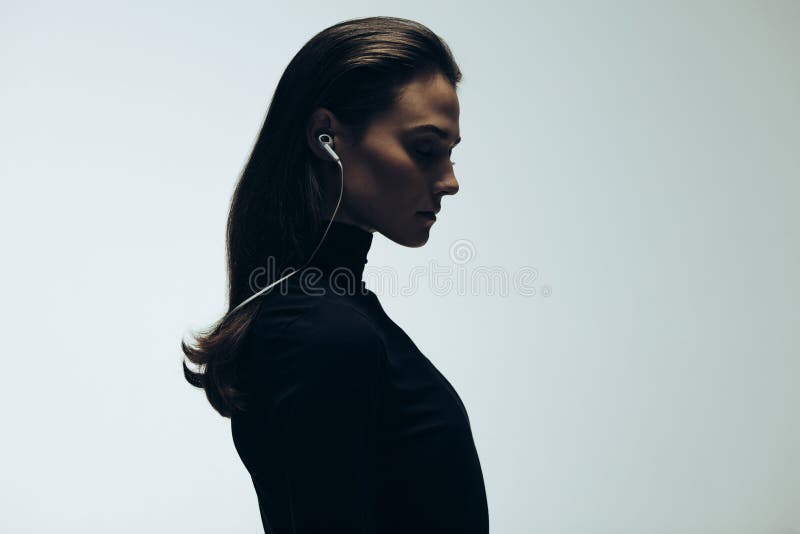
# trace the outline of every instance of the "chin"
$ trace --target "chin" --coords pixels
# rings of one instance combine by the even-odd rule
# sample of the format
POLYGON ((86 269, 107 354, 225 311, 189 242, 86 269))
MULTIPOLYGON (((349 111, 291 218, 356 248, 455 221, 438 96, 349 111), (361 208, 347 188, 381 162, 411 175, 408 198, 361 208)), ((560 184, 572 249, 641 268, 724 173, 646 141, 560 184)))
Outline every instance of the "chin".
POLYGON ((419 239, 411 241, 405 246, 407 246, 411 248, 419 248, 423 246, 428 242, 429 236, 426 231, 426 236, 419 239))
POLYGON ((381 232, 385 237, 398 244, 411 248, 418 248, 423 246, 428 242, 430 235, 430 227, 422 227, 410 225, 399 230, 401 232, 381 232))

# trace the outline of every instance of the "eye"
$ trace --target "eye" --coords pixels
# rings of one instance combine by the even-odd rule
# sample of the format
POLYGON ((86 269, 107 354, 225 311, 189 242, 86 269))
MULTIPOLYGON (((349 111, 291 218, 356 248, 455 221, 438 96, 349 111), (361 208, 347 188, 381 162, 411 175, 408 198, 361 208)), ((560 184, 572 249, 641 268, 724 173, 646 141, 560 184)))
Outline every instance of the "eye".
POLYGON ((431 157, 433 153, 431 149, 432 147, 429 143, 427 144, 418 145, 415 150, 417 154, 423 158, 427 158, 431 157))
MULTIPOLYGON (((431 159, 434 155, 434 151, 431 150, 431 144, 421 145, 414 150, 418 158, 426 162, 431 159)), ((452 154, 452 148, 448 152, 448 156, 452 154)), ((455 165, 455 161, 450 161, 451 165, 455 165)))

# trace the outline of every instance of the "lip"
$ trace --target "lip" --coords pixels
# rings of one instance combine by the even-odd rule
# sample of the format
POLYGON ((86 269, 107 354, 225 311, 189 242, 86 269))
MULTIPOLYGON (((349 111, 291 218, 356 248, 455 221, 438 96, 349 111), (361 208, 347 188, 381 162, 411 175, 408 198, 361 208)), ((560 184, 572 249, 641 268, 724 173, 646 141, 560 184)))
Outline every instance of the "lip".
POLYGON ((421 211, 416 213, 419 215, 428 219, 432 221, 436 221, 436 215, 434 212, 430 211, 421 211))

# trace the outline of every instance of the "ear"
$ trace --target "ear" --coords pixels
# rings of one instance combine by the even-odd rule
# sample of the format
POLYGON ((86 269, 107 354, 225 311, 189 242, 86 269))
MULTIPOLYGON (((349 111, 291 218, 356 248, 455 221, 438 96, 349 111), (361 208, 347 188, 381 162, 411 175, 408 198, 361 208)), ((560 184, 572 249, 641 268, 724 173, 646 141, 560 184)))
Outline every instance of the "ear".
POLYGON ((307 124, 305 132, 306 141, 311 152, 318 158, 324 161, 331 161, 331 157, 321 146, 317 137, 323 133, 327 133, 333 139, 332 146, 335 150, 337 142, 342 143, 344 133, 344 129, 342 125, 331 111, 323 107, 318 107, 312 114, 307 124))

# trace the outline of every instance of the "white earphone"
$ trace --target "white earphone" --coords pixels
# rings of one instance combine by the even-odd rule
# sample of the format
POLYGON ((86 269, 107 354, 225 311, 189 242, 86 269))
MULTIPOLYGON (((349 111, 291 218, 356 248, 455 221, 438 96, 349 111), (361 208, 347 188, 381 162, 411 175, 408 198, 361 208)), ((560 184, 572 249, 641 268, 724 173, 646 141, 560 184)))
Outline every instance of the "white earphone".
POLYGON ((246 299, 230 311, 229 314, 235 313, 238 309, 297 272, 307 266, 314 256, 324 240, 339 208, 343 193, 343 168, 339 157, 332 148, 333 140, 331 136, 327 133, 322 133, 318 135, 317 139, 321 146, 340 167, 341 185, 339 197, 336 206, 320 242, 306 261, 299 269, 294 270, 287 275, 272 283, 246 299))
POLYGON ((331 137, 328 133, 323 133, 318 136, 318 140, 321 145, 331 156, 334 161, 341 162, 338 156, 331 146, 333 141, 331 137))

